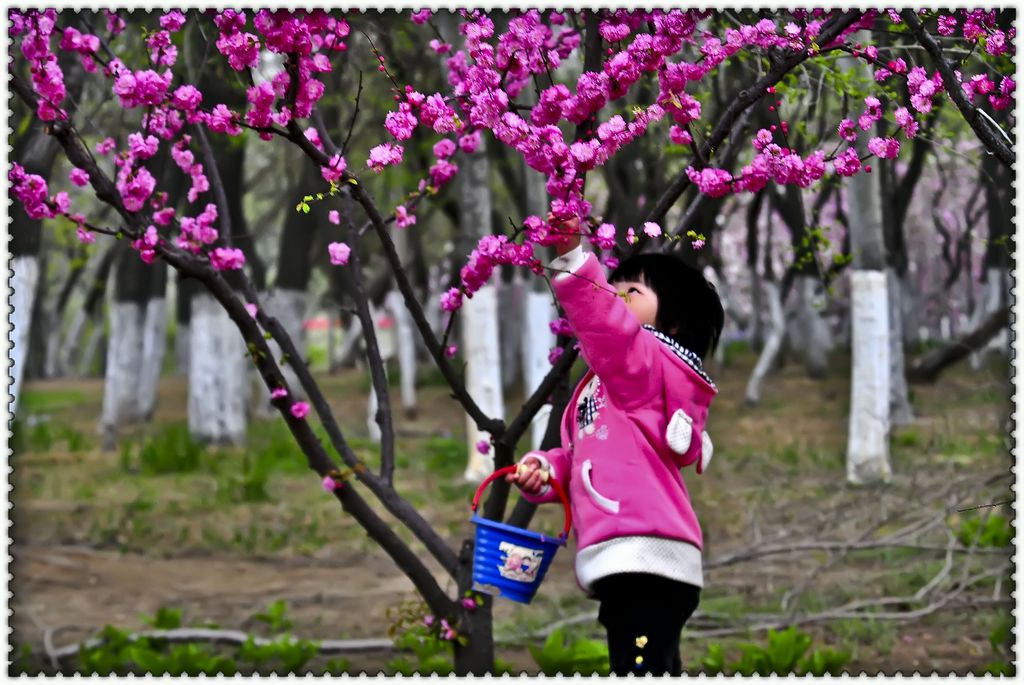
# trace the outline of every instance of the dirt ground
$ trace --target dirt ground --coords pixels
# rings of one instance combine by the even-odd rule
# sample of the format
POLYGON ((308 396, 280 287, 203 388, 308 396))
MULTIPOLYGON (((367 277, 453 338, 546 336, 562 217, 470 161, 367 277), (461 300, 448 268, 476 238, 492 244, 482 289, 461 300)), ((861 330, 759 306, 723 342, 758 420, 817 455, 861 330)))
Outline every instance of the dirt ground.
MULTIPOLYGON (((11 622, 14 643, 42 653, 45 639, 55 648, 86 639, 107 624, 136 629, 160 607, 182 608, 187 624, 260 631, 252 617, 274 600, 286 600, 296 636, 319 639, 380 638, 388 629, 387 609, 416 598, 410 581, 350 522, 341 521, 313 477, 300 472, 277 475, 274 501, 260 504, 213 505, 204 493, 205 480, 129 479, 117 470, 120 456, 90 447, 74 452, 60 446, 15 454, 11 622), (229 545, 228 531, 265 523, 284 541, 267 549, 261 537, 229 545), (301 549, 292 537, 326 540, 301 549), (219 526, 224 538, 211 537, 205 526, 219 526), (130 508, 145 496, 147 505, 130 508)), ((878 489, 847 487, 842 476, 849 388, 839 368, 827 382, 809 381, 797 366, 787 366, 765 386, 763 404, 754 410, 742 406, 742 390, 754 358, 749 354, 716 371, 720 389, 709 429, 716 442, 715 461, 706 477, 687 476, 707 538, 706 560, 720 559, 766 543, 846 539, 900 529, 953 501, 971 505, 1008 499, 1007 457, 1001 437, 1008 390, 997 369, 974 374, 959 368, 936 385, 913 389, 917 421, 894 436, 894 483, 878 489)), ((710 638, 700 636, 751 613, 777 614, 787 592, 794 591, 804 615, 863 596, 912 594, 931 577, 941 553, 922 561, 921 577, 909 577, 900 557, 876 551, 847 555, 814 551, 780 554, 708 570, 702 612, 684 646, 684 663, 698 659, 710 638)), ((987 638, 993 622, 1007 611, 1003 605, 968 603, 961 597, 919 619, 890 622, 818 622, 803 627, 824 645, 854 647, 850 673, 979 673, 995 658, 987 638)), ((574 587, 571 546, 558 554, 539 596, 530 607, 499 601, 494 614, 500 655, 517 670, 538 671, 519 635, 597 609, 574 587)), ((35 412, 89 435, 94 434, 102 380, 29 383, 26 390, 44 405, 35 412)), ((415 455, 418 435, 460 437, 464 421, 442 386, 421 389, 421 413, 414 421, 395 416, 415 455)), ((365 404, 361 374, 353 370, 324 379, 324 387, 348 434, 359 437, 365 404)), ((415 503, 455 546, 471 530, 463 506, 422 499, 415 503)), ((163 425, 185 420, 184 379, 169 377, 163 380, 155 424, 163 425)), ((399 491, 431 491, 449 484, 414 461, 399 491)), ((354 671, 378 672, 393 653, 346 654, 354 671)), ((714 638, 728 646, 759 639, 758 631, 714 638)), ((602 634, 595 620, 583 620, 576 628, 596 638, 602 634)), ((914 540, 922 545, 947 536, 933 530, 914 540)), ((557 526, 555 513, 543 512, 538 524, 557 526)), ((124 436, 142 436, 152 427, 133 427, 124 436)))

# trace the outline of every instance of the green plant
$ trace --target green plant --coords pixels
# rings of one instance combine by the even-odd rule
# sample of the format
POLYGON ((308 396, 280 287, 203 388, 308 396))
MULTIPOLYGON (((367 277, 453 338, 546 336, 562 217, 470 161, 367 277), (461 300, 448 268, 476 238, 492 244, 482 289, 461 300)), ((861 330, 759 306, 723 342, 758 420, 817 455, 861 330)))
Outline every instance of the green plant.
POLYGON ((385 667, 394 674, 409 675, 419 674, 424 675, 434 674, 441 675, 450 675, 454 671, 451 659, 451 643, 440 639, 431 631, 424 626, 420 625, 408 629, 395 640, 396 649, 412 651, 416 658, 415 663, 405 657, 399 657, 388 662, 385 667))
POLYGON ((253 619, 267 624, 272 632, 276 633, 280 633, 293 627, 293 622, 287 618, 287 604, 282 600, 276 600, 268 605, 265 611, 253 615, 253 619))
POLYGON ((282 635, 273 641, 258 646, 251 635, 240 648, 238 654, 240 660, 247 661, 259 666, 276 662, 274 672, 287 673, 300 673, 304 665, 317 654, 319 647, 318 643, 308 640, 298 639, 290 635, 282 635))
POLYGON ((146 616, 142 616, 142 621, 155 629, 166 630, 180 628, 182 624, 183 615, 182 610, 178 609, 164 607, 160 607, 152 617, 146 616))
MULTIPOLYGON (((270 501, 270 496, 267 488, 270 478, 271 464, 270 460, 262 455, 250 456, 247 452, 242 458, 242 467, 240 471, 222 470, 218 476, 217 487, 218 495, 224 500, 234 502, 253 502, 270 501)), ((222 461, 222 468, 226 464, 222 461)))
POLYGON ((1006 547, 1011 544, 1014 534, 1011 522, 1005 517, 997 513, 992 513, 987 516, 977 515, 966 517, 956 531, 957 538, 963 545, 968 546, 975 544, 979 547, 1006 547))
MULTIPOLYGON (((726 664, 725 669, 744 676, 777 674, 782 675, 796 674, 821 676, 826 674, 839 675, 850 659, 850 654, 826 648, 814 651, 805 656, 812 643, 810 635, 792 626, 780 632, 770 628, 766 645, 748 643, 740 645, 740 660, 726 664)), ((723 671, 724 653, 719 645, 710 645, 702 664, 708 673, 723 671)))
POLYGON ((606 644, 599 641, 587 639, 568 640, 561 629, 556 629, 549 636, 541 649, 533 645, 528 645, 531 655, 543 674, 548 675, 564 674, 571 675, 578 673, 586 675, 596 674, 601 675, 608 675, 610 671, 608 649, 606 644))
POLYGON ((184 424, 175 424, 166 427, 156 434, 145 439, 139 444, 127 443, 122 447, 121 458, 122 470, 131 471, 136 469, 146 475, 157 475, 194 472, 201 467, 205 451, 204 446, 193 439, 184 424))

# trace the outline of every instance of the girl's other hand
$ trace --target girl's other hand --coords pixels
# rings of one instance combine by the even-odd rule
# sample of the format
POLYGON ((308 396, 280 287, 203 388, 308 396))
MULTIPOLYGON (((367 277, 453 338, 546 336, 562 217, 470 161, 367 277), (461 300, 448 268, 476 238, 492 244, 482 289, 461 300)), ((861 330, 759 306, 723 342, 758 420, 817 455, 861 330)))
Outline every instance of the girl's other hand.
POLYGON ((519 464, 517 471, 506 476, 506 482, 514 483, 524 492, 531 495, 537 495, 545 485, 549 477, 549 470, 541 468, 540 460, 533 457, 528 457, 519 464))
POLYGON ((549 213, 547 217, 548 223, 560 234, 564 236, 564 241, 555 244, 556 252, 560 257, 569 252, 580 244, 580 222, 579 218, 575 217, 565 221, 558 221, 553 214, 549 213))

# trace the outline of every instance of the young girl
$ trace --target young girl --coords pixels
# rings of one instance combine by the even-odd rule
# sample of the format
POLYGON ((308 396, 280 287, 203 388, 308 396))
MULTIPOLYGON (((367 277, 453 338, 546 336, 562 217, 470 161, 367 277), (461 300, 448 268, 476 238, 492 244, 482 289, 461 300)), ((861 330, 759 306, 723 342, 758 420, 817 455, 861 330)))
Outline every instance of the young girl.
POLYGON ((700 474, 712 456, 712 444, 704 429, 709 405, 717 390, 701 366, 703 357, 715 348, 723 325, 724 312, 716 291, 699 272, 672 255, 644 254, 627 259, 606 279, 597 259, 580 248, 577 221, 565 225, 573 235, 570 242, 557 248, 552 284, 590 368, 576 389, 562 419, 560 448, 526 453, 516 474, 508 476, 531 502, 543 503, 557 500, 546 478, 557 477, 570 500, 577 539, 576 576, 581 587, 600 602, 599 620, 607 630, 611 670, 616 674, 682 674, 679 644, 682 627, 696 609, 703 584, 701 554, 702 533, 679 469, 694 464, 700 474))

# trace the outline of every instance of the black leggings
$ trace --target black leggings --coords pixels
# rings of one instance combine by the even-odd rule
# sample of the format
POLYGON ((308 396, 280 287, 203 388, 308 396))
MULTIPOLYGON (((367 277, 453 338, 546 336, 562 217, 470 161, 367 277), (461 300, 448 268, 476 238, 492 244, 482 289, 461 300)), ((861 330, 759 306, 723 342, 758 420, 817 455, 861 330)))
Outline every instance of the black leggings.
POLYGON ((599 620, 607 631, 611 671, 615 675, 623 676, 630 673, 679 676, 683 673, 679 647, 682 628, 699 604, 700 587, 654 575, 639 573, 625 573, 604 577, 594 582, 593 591, 600 603, 599 620))

